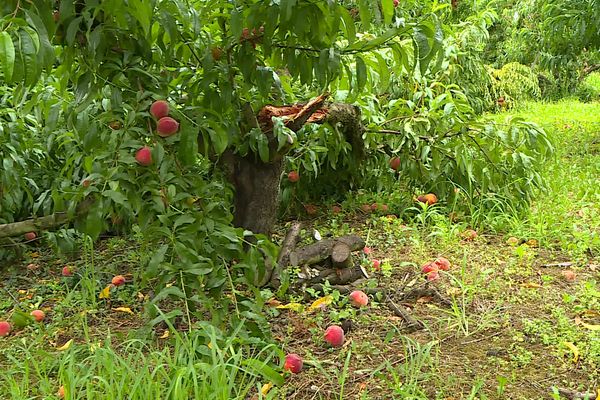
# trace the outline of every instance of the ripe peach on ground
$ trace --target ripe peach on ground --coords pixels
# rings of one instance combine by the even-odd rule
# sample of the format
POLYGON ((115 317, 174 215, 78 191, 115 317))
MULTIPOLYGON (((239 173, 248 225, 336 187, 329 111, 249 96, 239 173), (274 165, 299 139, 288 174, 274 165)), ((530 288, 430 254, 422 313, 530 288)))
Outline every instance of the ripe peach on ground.
POLYGON ((425 203, 428 205, 432 205, 436 204, 438 200, 436 195, 432 193, 430 193, 425 195, 425 203))
POLYGON ((370 205, 372 211, 377 211, 379 207, 380 206, 376 203, 372 203, 371 206, 370 205))
POLYGON ((318 210, 318 208, 316 205, 312 204, 305 204, 304 207, 307 214, 312 216, 317 214, 318 210))
POLYGON ((151 150, 148 146, 144 146, 136 152, 135 158, 138 163, 139 164, 143 166, 148 166, 152 164, 152 157, 151 150))
POLYGON ((336 347, 341 347, 344 342, 345 337, 343 329, 339 326, 333 325, 327 328, 325 332, 324 338, 331 346, 336 347))
POLYGON ((291 354, 286 355, 283 369, 290 372, 295 374, 300 372, 302 370, 303 366, 303 361, 301 357, 297 354, 293 353, 289 353, 291 354))
POLYGON ((506 242, 508 246, 516 246, 520 243, 519 239, 513 236, 514 237, 509 237, 506 242))
POLYGON ((157 123, 157 131, 159 136, 164 137, 168 137, 174 134, 178 131, 179 127, 179 123, 174 119, 170 117, 166 116, 159 119, 157 123))
POLYGON ((386 213, 387 213, 389 209, 387 204, 381 204, 379 208, 380 208, 381 212, 386 213))
POLYGON ((73 272, 71 268, 72 267, 66 266, 62 268, 62 276, 67 277, 69 277, 73 275, 73 272))
POLYGON ((122 275, 118 275, 113 277, 111 282, 114 286, 118 286, 116 287, 123 285, 125 282, 126 281, 124 276, 122 275))
POLYGON ((371 210, 371 206, 368 204, 365 204, 361 205, 361 210, 366 213, 369 213, 371 210))
POLYGON ((42 322, 45 317, 45 313, 41 310, 33 310, 30 314, 32 315, 37 322, 42 322))
POLYGON ((379 271, 381 268, 381 264, 380 260, 376 260, 378 259, 374 260, 372 266, 375 271, 379 271))
POLYGON ((355 307, 359 308, 367 305, 369 300, 367 295, 362 291, 358 290, 355 290, 350 293, 349 297, 351 304, 355 307))
POLYGON ((61 399, 65 398, 65 390, 64 386, 60 386, 58 392, 57 391, 57 396, 61 399))
POLYGON ((299 174, 297 171, 293 170, 288 173, 288 180, 293 183, 295 183, 299 181, 299 174))
POLYGON ((153 103, 152 104, 150 108, 150 113, 158 120, 162 118, 167 116, 169 113, 169 105, 166 101, 162 100, 158 100, 153 103))
POLYGON ((37 235, 35 232, 28 232, 24 234, 24 236, 25 240, 30 241, 36 239, 37 235))
POLYGON ((5 321, 0 321, 0 337, 2 337, 7 336, 10 332, 11 330, 11 326, 9 322, 5 321))
POLYGON ((432 271, 427 274, 427 280, 430 281, 434 281, 438 279, 439 279, 439 272, 437 271, 432 271))
POLYGON ((363 253, 367 255, 369 255, 372 251, 373 250, 369 247, 365 246, 363 249, 363 253))
POLYGON ((394 158, 391 158, 389 164, 391 169, 398 171, 398 170, 400 166, 401 162, 400 158, 396 157, 392 157, 394 158))
POLYGON ((448 259, 447 259, 443 257, 438 257, 434 262, 439 268, 440 270, 447 271, 449 270, 451 265, 448 259))
POLYGON ((338 214, 338 213, 342 212, 342 207, 338 205, 333 205, 332 207, 332 211, 334 214, 338 214))
POLYGON ((431 272, 435 272, 439 271, 439 265, 438 265, 434 262, 428 262, 421 267, 422 273, 427 274, 431 272))
POLYGON ((562 275, 566 281, 571 282, 575 281, 576 277, 576 275, 574 271, 570 270, 565 270, 561 272, 562 275))
POLYGON ((468 241, 471 241, 475 239, 478 235, 476 231, 472 229, 468 229, 462 233, 461 236, 464 239, 468 241))

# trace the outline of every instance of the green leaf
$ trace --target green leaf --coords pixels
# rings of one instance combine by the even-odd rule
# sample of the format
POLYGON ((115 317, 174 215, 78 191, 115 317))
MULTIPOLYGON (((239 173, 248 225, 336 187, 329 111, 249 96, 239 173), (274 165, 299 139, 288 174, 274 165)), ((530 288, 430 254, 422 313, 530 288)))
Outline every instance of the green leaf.
POLYGON ((243 361, 243 365, 250 367, 253 372, 262 376, 262 377, 278 386, 282 385, 284 382, 284 377, 264 362, 257 359, 250 358, 243 361))
POLYGON ((5 82, 11 82, 13 74, 13 70, 15 62, 15 49, 14 44, 11 37, 9 33, 3 30, 0 34, 0 60, 2 63, 2 67, 4 75, 5 82))
POLYGON ((362 57, 358 56, 356 58, 356 69, 357 81, 357 85, 356 89, 360 92, 364 87, 367 81, 367 70, 366 65, 362 57))

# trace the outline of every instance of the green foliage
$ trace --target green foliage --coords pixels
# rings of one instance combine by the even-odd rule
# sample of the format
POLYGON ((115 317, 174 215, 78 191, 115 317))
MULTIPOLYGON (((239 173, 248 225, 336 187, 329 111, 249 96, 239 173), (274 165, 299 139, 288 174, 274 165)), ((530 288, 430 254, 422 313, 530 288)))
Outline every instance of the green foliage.
POLYGON ((503 97, 507 107, 512 106, 515 101, 522 100, 527 100, 539 98, 541 94, 537 75, 530 67, 522 65, 518 63, 508 63, 498 69, 489 68, 489 73, 492 77, 492 91, 497 99, 503 97))

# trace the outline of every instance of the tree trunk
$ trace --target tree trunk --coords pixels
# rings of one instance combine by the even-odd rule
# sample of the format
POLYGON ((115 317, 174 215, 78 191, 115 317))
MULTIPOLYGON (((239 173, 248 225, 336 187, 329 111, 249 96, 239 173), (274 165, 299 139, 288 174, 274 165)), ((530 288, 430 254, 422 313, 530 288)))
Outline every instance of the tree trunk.
POLYGON ((266 105, 256 115, 248 103, 243 110, 241 128, 244 133, 258 127, 267 137, 269 144, 269 161, 264 163, 254 152, 244 156, 228 152, 222 156, 221 163, 228 179, 235 187, 234 214, 234 224, 258 234, 270 234, 275 223, 278 209, 280 182, 284 167, 285 155, 291 147, 291 143, 279 149, 277 140, 273 134, 273 116, 284 119, 285 126, 296 133, 307 123, 329 123, 342 131, 347 141, 351 143, 354 157, 358 160, 364 159, 364 145, 362 141, 363 130, 360 119, 360 108, 347 104, 331 104, 325 108, 324 103, 329 94, 323 94, 305 104, 278 106, 266 105))

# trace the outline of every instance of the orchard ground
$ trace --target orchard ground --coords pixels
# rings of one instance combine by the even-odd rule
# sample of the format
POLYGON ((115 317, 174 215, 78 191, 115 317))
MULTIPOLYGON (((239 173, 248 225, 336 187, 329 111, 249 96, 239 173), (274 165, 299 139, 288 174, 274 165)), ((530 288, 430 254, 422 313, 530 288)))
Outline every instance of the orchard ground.
MULTIPOLYGON (((451 214, 454 205, 441 203, 404 212, 402 219, 361 211, 361 204, 384 203, 395 213, 394 194, 354 193, 337 215, 330 212, 332 205, 321 205, 319 217, 305 222, 325 236, 357 233, 366 239, 372 253, 360 256, 369 267, 375 259, 382 262, 378 270, 371 269, 372 285, 393 294, 408 286, 425 283, 420 271, 421 265, 442 255, 451 261, 452 269, 430 284, 451 301, 451 305, 440 304, 436 299, 425 296, 399 303, 426 327, 412 334, 379 295, 371 295, 367 308, 350 308, 345 296, 332 292, 333 304, 310 312, 307 307, 321 295, 306 299, 292 296, 286 301, 303 303, 305 309, 265 307, 277 345, 259 350, 237 345, 243 338, 225 336, 199 321, 188 327, 183 317, 177 326, 160 323, 149 329, 142 310, 151 294, 141 289, 139 264, 144 257, 144 249, 133 239, 113 237, 94 244, 83 242, 80 256, 71 260, 59 259, 48 248, 32 246, 23 261, 2 267, 0 319, 9 318, 17 307, 23 312, 41 308, 47 315, 42 323, 35 323, 0 339, 0 394, 9 399, 58 398, 59 386, 64 386, 67 398, 108 399, 253 399, 552 399, 552 386, 593 393, 600 387, 600 189, 600 104, 566 101, 551 104, 531 103, 515 113, 545 126, 556 148, 556 158, 545 167, 550 189, 537 197, 528 212, 499 215, 474 209, 469 217, 451 214), (329 324, 351 319, 353 324, 342 348, 327 348, 322 335, 329 324), (304 360, 303 370, 270 389, 269 382, 278 383, 285 353, 298 353, 304 360), (116 274, 125 276, 126 283, 99 296, 116 274), (461 232, 474 227, 479 234, 472 242, 461 238, 461 232), (66 264, 75 270, 73 277, 63 277, 60 273, 66 264)), ((498 114, 499 121, 510 114, 498 114)), ((265 301, 272 295, 264 291, 265 301)))

